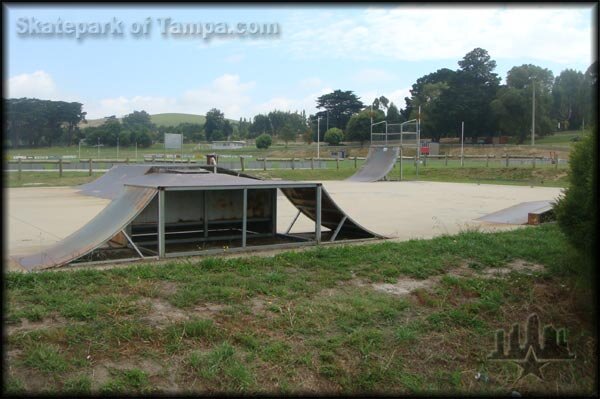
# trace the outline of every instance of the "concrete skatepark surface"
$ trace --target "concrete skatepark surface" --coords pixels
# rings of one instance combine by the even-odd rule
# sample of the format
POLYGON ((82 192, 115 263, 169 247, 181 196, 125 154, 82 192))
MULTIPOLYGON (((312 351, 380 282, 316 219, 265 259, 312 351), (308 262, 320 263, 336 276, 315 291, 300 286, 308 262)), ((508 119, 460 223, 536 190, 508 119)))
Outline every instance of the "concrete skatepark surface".
MULTIPOLYGON (((429 238, 444 234, 453 234, 468 228, 480 228, 485 231, 513 229, 520 225, 501 224, 477 221, 481 217, 527 201, 553 201, 560 195, 562 188, 425 182, 416 181, 406 182, 388 182, 368 183, 345 181, 326 181, 322 184, 335 201, 351 217, 366 228, 376 233, 399 240, 407 240, 413 238, 429 238)), ((5 259, 9 256, 28 254, 44 249, 61 240, 84 225, 106 207, 110 200, 82 195, 77 188, 56 187, 52 188, 6 188, 8 217, 5 259)), ((278 195, 278 231, 285 231, 298 211, 283 195, 278 195)), ((301 214, 291 232, 312 231, 315 223, 301 214)))

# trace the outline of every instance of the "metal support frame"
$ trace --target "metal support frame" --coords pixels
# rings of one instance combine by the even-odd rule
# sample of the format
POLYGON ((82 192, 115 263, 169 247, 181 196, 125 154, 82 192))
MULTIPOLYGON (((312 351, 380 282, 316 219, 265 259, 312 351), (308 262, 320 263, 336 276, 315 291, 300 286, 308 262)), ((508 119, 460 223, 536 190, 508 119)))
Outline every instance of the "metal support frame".
POLYGON ((244 248, 246 247, 247 233, 247 193, 248 189, 244 188, 243 191, 243 202, 242 223, 242 247, 244 248))
POLYGON ((317 244, 321 244, 321 215, 322 207, 321 209, 322 191, 322 186, 318 185, 316 188, 316 212, 315 231, 315 235, 316 235, 315 239, 317 244))
POLYGON ((139 258, 144 258, 143 254, 141 252, 138 248, 134 243, 130 237, 125 231, 125 229, 124 228, 121 232, 126 238, 129 243, 138 254, 141 257, 139 258))
POLYGON ((338 225, 336 229, 330 239, 331 242, 335 241, 335 239, 337 236, 343 225, 347 219, 347 216, 344 216, 338 225))
POLYGON ((163 189, 159 189, 158 196, 158 253, 160 258, 163 258, 165 255, 165 192, 163 189))
POLYGON ((285 234, 289 234, 293 226, 297 220, 301 213, 301 211, 299 210, 289 226, 285 233, 285 234))
POLYGON ((272 208, 271 212, 272 222, 272 232, 273 236, 277 236, 277 189, 272 189, 272 202, 271 206, 272 208))

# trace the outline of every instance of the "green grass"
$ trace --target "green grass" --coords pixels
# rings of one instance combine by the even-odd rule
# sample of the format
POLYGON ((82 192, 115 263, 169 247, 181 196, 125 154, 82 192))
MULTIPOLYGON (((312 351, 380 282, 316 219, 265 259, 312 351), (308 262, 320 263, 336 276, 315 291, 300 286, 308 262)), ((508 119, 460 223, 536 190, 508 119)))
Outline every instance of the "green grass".
POLYGON ((575 137, 580 137, 581 139, 586 132, 580 131, 566 131, 562 132, 557 132, 550 135, 535 139, 536 144, 544 145, 549 144, 572 144, 575 137))
POLYGON ((313 248, 297 252, 284 252, 271 257, 197 258, 103 270, 87 269, 66 272, 6 273, 6 318, 13 327, 29 308, 43 326, 32 330, 9 333, 7 351, 17 351, 11 361, 10 390, 36 393, 24 375, 31 372, 53 393, 85 392, 114 394, 162 392, 175 386, 183 393, 233 393, 300 394, 308 392, 329 392, 337 394, 422 393, 500 394, 516 389, 523 393, 592 392, 595 358, 588 348, 593 339, 589 290, 580 285, 572 295, 580 261, 555 224, 490 234, 473 231, 433 239, 313 248), (487 361, 486 355, 493 347, 495 330, 523 322, 532 310, 546 323, 569 327, 569 347, 578 354, 574 364, 547 366, 551 384, 539 384, 528 380, 516 388, 512 386, 519 370, 487 361), (518 259, 544 265, 546 271, 531 275, 515 272, 501 279, 444 275, 447 271, 462 265, 476 274, 518 259), (427 278, 438 275, 440 281, 430 289, 422 289, 402 298, 372 289, 371 283, 394 282, 399 278, 427 278), (95 367, 105 364, 111 373, 103 383, 96 380, 95 367), (477 371, 484 371, 494 378, 486 385, 472 382, 477 371), (157 369, 145 366, 149 360, 162 366, 157 369), (155 321, 159 309, 163 319, 155 321), (221 309, 207 312, 209 306, 221 309))

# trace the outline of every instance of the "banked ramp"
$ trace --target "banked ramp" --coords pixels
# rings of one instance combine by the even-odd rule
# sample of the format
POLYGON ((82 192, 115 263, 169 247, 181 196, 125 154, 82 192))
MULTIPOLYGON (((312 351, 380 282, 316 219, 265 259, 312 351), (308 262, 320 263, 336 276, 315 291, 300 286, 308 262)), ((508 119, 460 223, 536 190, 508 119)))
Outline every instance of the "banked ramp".
POLYGON ((371 147, 365 162, 357 172, 346 180, 348 181, 365 182, 374 182, 383 179, 394 167, 399 154, 399 147, 389 147, 378 146, 376 147, 371 147))
POLYGON ((51 247, 37 254, 17 258, 16 261, 20 266, 29 271, 61 266, 69 263, 87 254, 107 242, 121 232, 150 202, 156 194, 157 190, 149 188, 131 187, 122 188, 122 193, 89 222, 80 229, 68 236, 51 247))

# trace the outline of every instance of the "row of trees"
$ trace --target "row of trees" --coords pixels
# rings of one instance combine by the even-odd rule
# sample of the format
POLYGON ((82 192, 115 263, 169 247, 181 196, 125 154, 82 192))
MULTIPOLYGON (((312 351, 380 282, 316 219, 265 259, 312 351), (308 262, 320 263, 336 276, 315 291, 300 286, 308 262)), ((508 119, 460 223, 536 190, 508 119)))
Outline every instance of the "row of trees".
POLYGON ((136 111, 125 116, 120 120, 114 116, 109 116, 100 126, 83 129, 83 136, 89 145, 93 145, 96 143, 111 146, 115 146, 118 144, 124 146, 132 145, 136 144, 141 147, 148 147, 152 145, 154 141, 158 139, 158 133, 156 127, 152 122, 149 114, 144 111, 136 111))
POLYGON ((34 147, 45 146, 50 146, 54 144, 76 140, 80 133, 78 124, 85 119, 86 113, 82 111, 82 104, 75 102, 53 101, 30 98, 22 98, 18 99, 4 99, 4 106, 6 119, 5 130, 5 142, 9 147, 30 146, 34 147))

